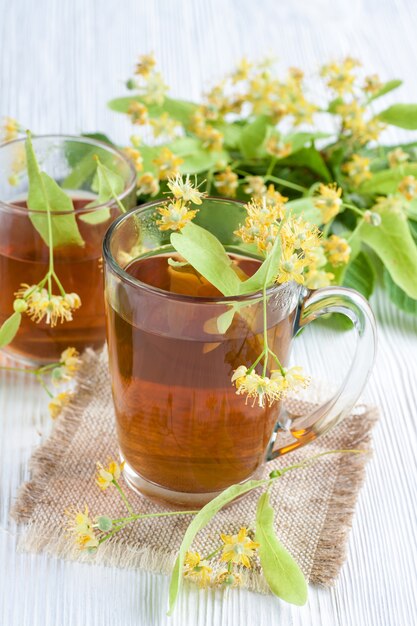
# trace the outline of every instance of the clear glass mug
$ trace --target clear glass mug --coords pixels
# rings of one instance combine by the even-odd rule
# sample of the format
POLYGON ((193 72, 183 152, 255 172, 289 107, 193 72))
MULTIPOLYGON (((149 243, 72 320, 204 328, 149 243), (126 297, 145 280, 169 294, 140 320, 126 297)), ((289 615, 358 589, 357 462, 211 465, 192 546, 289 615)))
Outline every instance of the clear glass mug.
MULTIPOLYGON (((105 342, 105 322, 103 292, 102 241, 108 226, 121 212, 114 200, 94 207, 85 206, 98 198, 93 184, 96 168, 95 154, 123 178, 124 186, 119 198, 127 210, 136 204, 136 173, 130 161, 119 151, 101 142, 85 137, 53 136, 37 136, 32 139, 34 150, 41 168, 62 186, 73 199, 74 215, 84 245, 71 243, 54 248, 54 261, 56 272, 66 292, 77 292, 83 305, 73 314, 73 320, 51 328, 45 321, 35 324, 24 314, 18 334, 5 350, 16 358, 25 361, 39 363, 57 360, 64 349, 71 345, 81 351, 88 346, 98 348, 105 342)), ((22 283, 36 284, 47 274, 50 250, 30 220, 34 213, 26 208, 28 181, 24 138, 0 145, 0 326, 13 311, 14 295, 22 283)), ((69 214, 54 212, 51 221, 63 220, 69 214)), ((36 211, 37 219, 44 212, 36 211)))
MULTIPOLYGON (((305 294, 306 290, 293 282, 269 288, 267 310, 268 342, 283 364, 287 365, 293 336, 304 326, 318 317, 333 312, 342 313, 351 319, 357 332, 357 349, 349 372, 337 393, 322 406, 308 415, 291 420, 279 403, 262 408, 237 393, 231 382, 233 371, 240 365, 250 366, 262 350, 263 310, 259 292, 240 297, 207 297, 202 289, 199 296, 171 292, 178 280, 175 268, 161 274, 160 255, 172 253, 168 233, 160 231, 155 223, 157 218, 155 209, 162 202, 153 202, 117 219, 107 232, 104 242, 106 312, 110 370, 119 444, 126 480, 134 488, 150 497, 179 506, 201 506, 230 485, 247 480, 261 471, 265 462, 310 442, 340 421, 350 410, 358 398, 372 368, 376 342, 376 328, 372 312, 366 300, 356 291, 339 287, 330 287, 305 294), (224 334, 219 332, 217 322, 232 306, 236 312, 230 326, 224 334)), ((195 221, 213 232, 236 258, 247 258, 234 231, 244 219, 243 204, 233 201, 211 198, 203 202, 195 221)))

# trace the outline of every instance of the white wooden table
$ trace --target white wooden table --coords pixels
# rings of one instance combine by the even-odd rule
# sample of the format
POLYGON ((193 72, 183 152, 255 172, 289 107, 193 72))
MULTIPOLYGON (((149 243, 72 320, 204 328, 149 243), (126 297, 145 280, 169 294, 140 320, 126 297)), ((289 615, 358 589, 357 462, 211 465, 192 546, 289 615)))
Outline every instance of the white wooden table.
MULTIPOLYGON (((417 621, 415 608, 416 517, 417 320, 397 313, 380 293, 372 301, 379 322, 380 340, 376 367, 365 393, 365 399, 381 407, 382 418, 375 430, 375 456, 368 468, 366 483, 360 495, 349 544, 348 559, 333 590, 311 588, 308 603, 303 609, 288 606, 275 599, 237 590, 224 597, 221 592, 188 590, 182 597, 174 617, 166 618, 168 579, 162 576, 59 561, 46 555, 16 554, 16 528, 8 522, 8 510, 20 483, 28 477, 27 462, 33 449, 47 436, 50 426, 44 395, 27 376, 0 375, 0 626, 35 626, 232 625, 409 626, 417 621)), ((293 0, 285 2, 281 0, 104 0, 16 0, 12 3, 0 0, 0 115, 11 115, 36 132, 72 132, 105 130, 121 141, 129 136, 128 122, 105 108, 106 100, 123 92, 123 80, 129 76, 137 54, 154 50, 175 96, 196 97, 245 53, 250 59, 272 53, 286 65, 297 65, 310 69, 331 57, 350 54, 363 59, 370 71, 379 71, 383 78, 402 77, 408 82, 398 93, 402 101, 417 101, 415 63, 417 56, 417 4, 412 0, 293 0)), ((308 329, 296 344, 296 356, 313 375, 341 377, 351 351, 350 337, 318 326, 308 329), (332 341, 332 350, 322 354, 322 344, 332 341)), ((387 142, 399 135, 391 131, 387 142)))

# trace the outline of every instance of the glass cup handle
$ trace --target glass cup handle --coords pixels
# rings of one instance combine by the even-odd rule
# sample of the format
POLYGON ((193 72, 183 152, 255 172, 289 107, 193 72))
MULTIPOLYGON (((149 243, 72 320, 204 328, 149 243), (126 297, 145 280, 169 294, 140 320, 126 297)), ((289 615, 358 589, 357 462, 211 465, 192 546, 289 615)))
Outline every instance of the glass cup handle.
POLYGON ((329 430, 344 418, 351 410, 361 393, 371 372, 375 356, 377 342, 375 318, 369 305, 365 298, 354 290, 341 287, 329 287, 316 290, 306 295, 299 309, 299 316, 295 334, 301 329, 312 321, 323 315, 336 312, 345 315, 352 321, 357 334, 356 348, 350 368, 339 389, 330 399, 307 415, 287 420, 290 425, 288 432, 294 438, 288 444, 278 448, 273 447, 278 432, 282 432, 279 422, 270 445, 267 460, 271 460, 308 443, 329 430))

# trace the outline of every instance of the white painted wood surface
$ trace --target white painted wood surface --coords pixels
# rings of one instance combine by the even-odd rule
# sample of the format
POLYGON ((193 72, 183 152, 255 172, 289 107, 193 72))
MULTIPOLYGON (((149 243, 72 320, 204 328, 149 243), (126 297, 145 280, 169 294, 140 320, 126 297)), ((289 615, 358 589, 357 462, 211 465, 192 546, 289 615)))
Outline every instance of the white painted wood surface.
MULTIPOLYGON (((20 483, 28 477, 27 462, 33 449, 46 437, 50 426, 44 396, 28 377, 0 373, 0 626, 48 626, 219 625, 409 626, 416 622, 416 491, 417 321, 395 311, 380 293, 373 300, 381 335, 376 366, 364 397, 381 408, 382 418, 375 431, 375 456, 369 466, 366 483, 359 500, 349 544, 348 559, 333 590, 311 589, 308 604, 302 608, 293 608, 274 599, 236 590, 225 596, 221 592, 188 590, 182 597, 174 617, 166 618, 168 579, 157 575, 63 562, 50 557, 16 553, 16 528, 7 521, 9 508, 20 483)), ((283 65, 298 65, 311 70, 326 59, 348 53, 363 59, 370 71, 379 71, 383 78, 402 77, 407 81, 395 97, 405 101, 417 101, 415 70, 417 55, 417 4, 412 0, 223 0, 60 0, 0 0, 0 115, 12 115, 36 132, 71 132, 105 130, 121 141, 129 135, 128 121, 106 109, 105 101, 124 92, 123 81, 129 76, 137 54, 154 50, 175 96, 195 97, 242 55, 259 58, 266 53, 278 56, 283 65)), ((351 351, 351 337, 318 326, 308 329, 296 343, 295 355, 313 375, 341 377, 351 351)), ((387 141, 404 135, 390 131, 387 141)))

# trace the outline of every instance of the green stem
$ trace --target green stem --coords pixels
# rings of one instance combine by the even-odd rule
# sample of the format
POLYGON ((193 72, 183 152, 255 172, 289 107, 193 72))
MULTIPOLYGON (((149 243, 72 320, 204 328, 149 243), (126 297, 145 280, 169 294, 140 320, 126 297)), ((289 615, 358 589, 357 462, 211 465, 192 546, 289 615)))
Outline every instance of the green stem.
POLYGON ((42 378, 38 373, 36 376, 36 377, 39 383, 44 389, 50 398, 53 399, 54 397, 54 396, 50 391, 46 385, 42 378))
POLYGON ((269 348, 268 347, 269 352, 272 357, 276 362, 280 370, 281 374, 285 377, 285 370, 282 365, 276 354, 269 348))
POLYGON ((133 515, 133 508, 127 498, 122 489, 115 478, 114 478, 112 482, 118 491, 126 507, 131 515, 133 515))
POLYGON ((207 177, 206 192, 208 196, 210 194, 213 178, 213 170, 211 169, 209 169, 207 173, 207 177))
POLYGON ((305 187, 297 184, 275 176, 270 175, 265 177, 265 180, 270 180, 276 183, 301 192, 304 193, 308 191, 309 190, 305 187))
POLYGON ((351 210, 360 216, 363 217, 364 212, 354 205, 347 203, 343 202, 342 205, 343 206, 351 210))
POLYGON ((363 216, 362 219, 358 221, 354 229, 346 240, 348 243, 352 241, 359 231, 364 221, 363 216))
POLYGON ((267 376, 266 375, 269 351, 267 330, 268 332, 267 323, 267 305, 266 288, 266 284, 264 284, 263 289, 263 326, 264 348, 264 353, 265 355, 263 369, 263 377, 267 376))
POLYGON ((263 357, 265 353, 264 349, 252 365, 248 368, 247 373, 250 374, 255 368, 261 360, 263 357))
POLYGON ((62 296, 66 296, 66 292, 64 288, 55 271, 54 270, 52 275, 60 291, 62 296))
POLYGON ((219 546, 219 547, 209 554, 203 557, 202 560, 207 560, 207 561, 214 557, 221 549, 222 551, 223 546, 219 546))
POLYGON ((274 169, 277 159, 276 157, 272 157, 265 176, 267 179, 272 173, 274 169))

